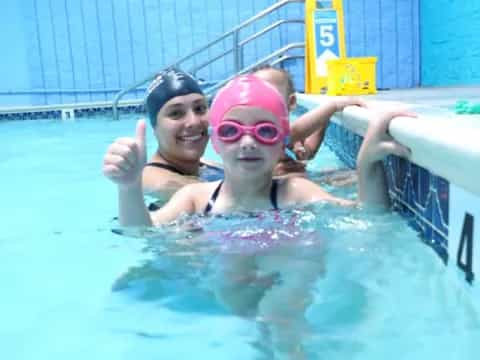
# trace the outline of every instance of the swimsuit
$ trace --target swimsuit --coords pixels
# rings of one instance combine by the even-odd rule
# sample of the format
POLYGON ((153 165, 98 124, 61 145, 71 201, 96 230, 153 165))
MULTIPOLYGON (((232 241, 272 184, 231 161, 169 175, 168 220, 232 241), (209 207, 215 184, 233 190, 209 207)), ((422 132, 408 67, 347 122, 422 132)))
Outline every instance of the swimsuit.
MULTIPOLYGON (((202 163, 201 164, 199 179, 207 181, 216 181, 224 178, 223 169, 202 163)), ((150 162, 144 166, 151 166, 167 170, 176 174, 184 176, 189 176, 186 173, 173 166, 173 165, 156 162, 150 162)), ((148 209, 150 211, 156 211, 162 207, 155 202, 149 204, 148 209)))
MULTIPOLYGON (((211 211, 216 201, 220 191, 223 184, 223 181, 221 181, 216 188, 208 202, 208 203, 204 210, 204 215, 208 215, 211 211)), ((272 185, 270 191, 270 201, 274 210, 278 210, 278 202, 277 198, 278 188, 278 180, 274 179, 273 178, 272 185)))
POLYGON ((169 171, 173 172, 180 175, 186 176, 187 174, 173 166, 174 165, 165 164, 157 162, 152 162, 148 163, 144 166, 151 166, 168 170, 169 171))
MULTIPOLYGON (((200 169, 199 179, 207 181, 215 181, 224 178, 223 169, 213 166, 202 163, 200 163, 201 166, 200 169)), ((178 169, 172 165, 156 162, 146 163, 145 167, 146 166, 151 166, 164 169, 183 176, 189 176, 186 173, 178 169)))

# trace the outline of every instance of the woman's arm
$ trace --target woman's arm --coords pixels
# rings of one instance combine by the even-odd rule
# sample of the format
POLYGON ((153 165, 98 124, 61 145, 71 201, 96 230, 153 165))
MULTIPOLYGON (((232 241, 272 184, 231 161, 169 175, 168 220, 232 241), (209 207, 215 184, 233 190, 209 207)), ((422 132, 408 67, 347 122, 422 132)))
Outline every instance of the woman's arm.
POLYGON ((190 212, 192 208, 192 201, 189 196, 189 192, 183 192, 178 195, 173 197, 152 219, 144 203, 142 183, 141 180, 143 168, 146 162, 145 122, 141 120, 137 123, 136 130, 136 134, 134 138, 120 138, 110 145, 104 157, 103 174, 118 186, 119 212, 119 221, 122 226, 133 226, 138 227, 155 225, 173 220, 184 212, 190 212))

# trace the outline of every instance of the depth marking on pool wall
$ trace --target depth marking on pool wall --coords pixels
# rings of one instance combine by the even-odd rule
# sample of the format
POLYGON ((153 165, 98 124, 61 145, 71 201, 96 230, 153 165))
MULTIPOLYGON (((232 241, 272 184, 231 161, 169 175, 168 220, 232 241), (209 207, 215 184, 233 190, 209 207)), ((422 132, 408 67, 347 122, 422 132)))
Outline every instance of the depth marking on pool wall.
POLYGON ((460 236, 459 245, 457 252, 457 266, 465 272, 466 280, 468 283, 472 284, 474 279, 473 264, 473 240, 474 218, 472 215, 467 212, 465 215, 462 231, 460 236))
POLYGON ((480 197, 469 192, 455 185, 450 184, 449 213, 449 228, 448 247, 450 258, 452 259, 451 266, 453 266, 459 271, 462 276, 470 285, 474 285, 475 275, 480 272, 479 260, 475 252, 478 247, 475 243, 480 237, 480 230, 479 226, 475 224, 475 219, 480 219, 480 197))

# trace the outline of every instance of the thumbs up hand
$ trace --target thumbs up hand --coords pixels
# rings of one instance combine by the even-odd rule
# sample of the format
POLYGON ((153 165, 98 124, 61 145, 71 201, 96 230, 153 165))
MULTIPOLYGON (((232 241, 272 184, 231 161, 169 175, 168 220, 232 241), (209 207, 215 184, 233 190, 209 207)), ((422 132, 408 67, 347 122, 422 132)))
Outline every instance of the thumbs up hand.
POLYGON ((138 120, 136 127, 136 132, 135 137, 125 137, 116 139, 108 148, 104 157, 103 164, 103 172, 106 177, 121 187, 128 187, 141 184, 142 172, 146 162, 146 126, 144 120, 138 120))

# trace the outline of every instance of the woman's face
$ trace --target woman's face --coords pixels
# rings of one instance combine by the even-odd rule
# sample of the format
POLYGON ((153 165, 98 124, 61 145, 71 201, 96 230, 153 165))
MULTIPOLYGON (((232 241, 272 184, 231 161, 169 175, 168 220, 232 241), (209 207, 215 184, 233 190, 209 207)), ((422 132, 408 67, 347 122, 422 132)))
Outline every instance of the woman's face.
MULTIPOLYGON (((283 153, 284 144, 283 137, 276 144, 265 144, 257 140, 253 135, 246 133, 234 142, 223 142, 219 139, 216 139, 219 153, 223 160, 225 171, 234 174, 271 173, 274 167, 283 153)), ((271 113, 260 108, 249 106, 236 106, 227 112, 223 117, 221 123, 226 120, 236 122, 242 125, 253 126, 259 123, 270 123, 274 125, 282 132, 279 120, 271 113)))
POLYGON ((180 161, 199 161, 205 150, 208 140, 208 106, 204 96, 196 93, 175 97, 166 102, 157 115, 157 124, 154 130, 159 146, 160 153, 168 159, 174 159, 180 161))

